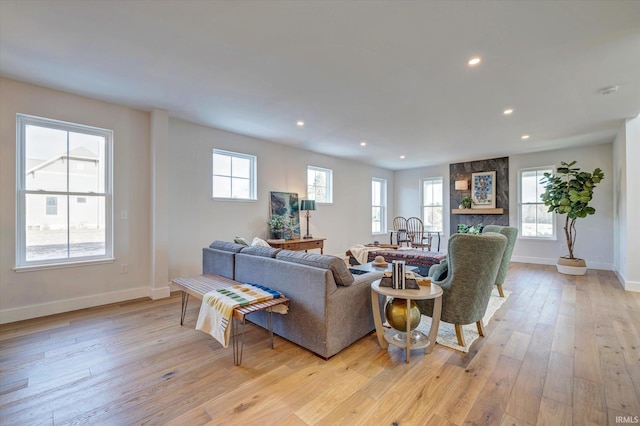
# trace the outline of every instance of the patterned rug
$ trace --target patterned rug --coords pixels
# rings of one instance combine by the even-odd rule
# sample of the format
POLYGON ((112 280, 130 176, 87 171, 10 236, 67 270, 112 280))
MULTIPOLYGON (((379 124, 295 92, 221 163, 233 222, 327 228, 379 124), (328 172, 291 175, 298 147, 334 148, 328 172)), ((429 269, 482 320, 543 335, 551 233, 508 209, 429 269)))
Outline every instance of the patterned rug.
MULTIPOLYGON (((439 326, 438 335, 436 341, 437 343, 454 349, 463 352, 468 353, 471 345, 479 336, 475 323, 462 326, 464 335, 466 346, 462 346, 458 345, 454 325, 441 321, 439 326)), ((500 297, 496 288, 494 288, 491 295, 483 321, 483 324, 486 326, 491 318, 507 299, 512 292, 504 289, 505 298, 500 297)), ((423 315, 417 329, 428 335, 431 324, 431 318, 423 315)), ((487 331, 485 328, 485 336, 487 331)))

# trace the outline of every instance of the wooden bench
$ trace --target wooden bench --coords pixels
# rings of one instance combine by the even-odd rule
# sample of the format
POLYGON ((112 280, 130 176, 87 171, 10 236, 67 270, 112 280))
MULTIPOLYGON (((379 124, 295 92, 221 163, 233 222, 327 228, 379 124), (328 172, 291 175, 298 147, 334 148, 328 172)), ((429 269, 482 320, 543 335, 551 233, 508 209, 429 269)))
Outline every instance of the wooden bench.
MULTIPOLYGON (((272 307, 283 304, 289 306, 289 300, 285 296, 235 308, 233 314, 231 335, 234 357, 234 365, 240 365, 242 360, 245 319, 248 314, 261 311, 266 311, 266 316, 271 348, 274 347, 273 340, 272 307), (241 322, 240 343, 236 337, 236 321, 241 322)), ((172 279, 172 284, 178 289, 182 291, 182 301, 180 325, 183 325, 187 307, 189 296, 193 296, 202 301, 205 294, 215 290, 233 286, 241 283, 221 276, 209 274, 196 276, 172 279)))

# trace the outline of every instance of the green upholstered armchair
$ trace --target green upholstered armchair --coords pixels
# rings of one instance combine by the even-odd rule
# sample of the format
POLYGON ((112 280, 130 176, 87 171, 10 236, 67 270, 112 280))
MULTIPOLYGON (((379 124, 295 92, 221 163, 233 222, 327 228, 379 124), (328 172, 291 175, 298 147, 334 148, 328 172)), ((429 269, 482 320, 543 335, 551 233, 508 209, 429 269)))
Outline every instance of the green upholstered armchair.
POLYGON ((483 228, 483 233, 492 232, 503 234, 507 239, 507 243, 498 272, 495 284, 497 286, 500 296, 504 297, 502 285, 504 284, 506 275, 508 270, 514 247, 517 239, 518 229, 514 227, 509 227, 497 225, 488 225, 483 228))
MULTIPOLYGON (((456 334, 460 345, 465 346, 462 325, 476 323, 480 336, 484 335, 482 320, 485 313, 507 242, 507 238, 501 234, 493 233, 486 233, 481 235, 463 234, 453 234, 448 241, 448 275, 443 281, 432 281, 443 289, 443 295, 441 320, 455 325, 456 334)), ((422 314, 432 317, 433 309, 433 300, 416 301, 422 314)))

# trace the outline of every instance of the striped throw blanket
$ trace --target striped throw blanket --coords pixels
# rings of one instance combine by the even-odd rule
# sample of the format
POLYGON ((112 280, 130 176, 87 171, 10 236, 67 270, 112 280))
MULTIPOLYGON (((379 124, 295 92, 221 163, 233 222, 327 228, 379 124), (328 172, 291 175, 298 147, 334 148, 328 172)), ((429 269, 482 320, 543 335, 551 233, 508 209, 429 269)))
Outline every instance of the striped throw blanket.
POLYGON ((209 334, 217 340, 226 348, 228 347, 230 338, 230 322, 232 319, 233 310, 237 307, 261 302, 280 297, 280 293, 260 285, 248 283, 235 285, 225 288, 212 291, 204 295, 201 306, 197 323, 195 328, 209 334))

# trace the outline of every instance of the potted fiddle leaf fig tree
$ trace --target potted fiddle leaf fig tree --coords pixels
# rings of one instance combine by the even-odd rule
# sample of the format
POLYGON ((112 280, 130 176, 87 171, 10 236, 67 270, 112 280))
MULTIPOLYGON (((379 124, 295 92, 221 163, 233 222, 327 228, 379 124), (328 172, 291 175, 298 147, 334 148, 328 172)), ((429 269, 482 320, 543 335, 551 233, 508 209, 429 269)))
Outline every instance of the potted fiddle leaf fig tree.
POLYGON ((545 173, 541 182, 546 190, 541 196, 543 203, 548 207, 548 211, 561 215, 566 214, 564 229, 566 242, 569 254, 558 259, 557 268, 559 272, 574 275, 582 275, 587 271, 585 259, 575 258, 574 252, 577 233, 576 226, 577 219, 586 217, 595 213, 595 208, 589 205, 593 197, 593 192, 597 184, 604 180, 604 174, 600 168, 596 168, 592 173, 582 171, 577 167, 573 167, 577 161, 569 163, 562 162, 555 174, 545 173))

